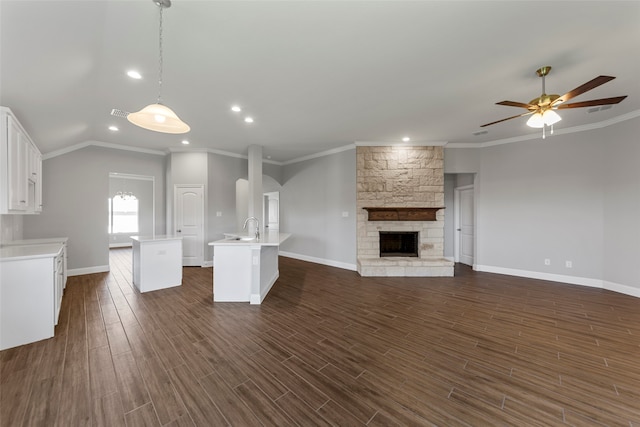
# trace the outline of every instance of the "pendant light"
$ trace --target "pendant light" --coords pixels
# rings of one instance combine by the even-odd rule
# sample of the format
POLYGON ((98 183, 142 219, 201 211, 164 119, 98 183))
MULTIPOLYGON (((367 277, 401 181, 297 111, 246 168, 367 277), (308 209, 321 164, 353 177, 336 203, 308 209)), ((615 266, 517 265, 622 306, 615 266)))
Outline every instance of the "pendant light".
POLYGON ((182 121, 173 110, 162 104, 162 82, 163 60, 163 47, 162 43, 163 39, 163 9, 171 7, 171 0, 152 0, 159 8, 160 15, 159 26, 159 87, 157 103, 148 105, 139 111, 127 115, 127 120, 132 123, 142 128, 158 132, 174 134, 182 134, 190 131, 189 125, 182 121))

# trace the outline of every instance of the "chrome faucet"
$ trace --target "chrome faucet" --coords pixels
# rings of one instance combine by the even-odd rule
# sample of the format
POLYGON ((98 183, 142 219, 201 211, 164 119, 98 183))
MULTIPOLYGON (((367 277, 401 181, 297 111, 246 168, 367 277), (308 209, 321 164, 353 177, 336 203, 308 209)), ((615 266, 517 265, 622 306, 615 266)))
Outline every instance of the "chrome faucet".
POLYGON ((246 219, 243 226, 243 230, 246 229, 247 225, 247 224, 250 220, 254 220, 256 223, 255 239, 259 239, 260 235, 259 230, 259 220, 255 217, 250 217, 246 219))

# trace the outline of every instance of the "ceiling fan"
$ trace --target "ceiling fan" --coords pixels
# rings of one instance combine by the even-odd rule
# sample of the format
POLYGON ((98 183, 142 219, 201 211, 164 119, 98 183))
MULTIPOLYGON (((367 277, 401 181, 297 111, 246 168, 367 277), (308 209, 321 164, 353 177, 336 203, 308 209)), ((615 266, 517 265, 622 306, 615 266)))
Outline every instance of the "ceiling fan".
POLYGON ((528 110, 524 113, 489 123, 480 126, 485 127, 512 119, 528 115, 532 115, 527 122, 528 126, 536 128, 543 128, 543 138, 544 136, 544 126, 551 126, 562 119, 554 110, 563 109, 589 107, 604 105, 617 104, 626 98, 626 96, 622 96, 585 101, 568 104, 563 104, 567 101, 614 79, 616 77, 608 76, 599 76, 584 84, 560 96, 556 94, 547 95, 545 92, 545 76, 549 74, 552 66, 545 66, 535 71, 537 75, 542 78, 542 95, 532 100, 528 103, 524 103, 511 101, 504 101, 498 102, 495 104, 524 108, 528 110))

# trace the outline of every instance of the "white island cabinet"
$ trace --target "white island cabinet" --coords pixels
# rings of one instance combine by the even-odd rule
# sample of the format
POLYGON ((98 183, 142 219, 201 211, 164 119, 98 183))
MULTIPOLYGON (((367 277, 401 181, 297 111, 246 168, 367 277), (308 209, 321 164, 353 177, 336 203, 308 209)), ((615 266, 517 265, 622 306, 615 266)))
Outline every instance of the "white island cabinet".
POLYGON ((0 350, 6 349, 52 337, 57 323, 61 304, 64 274, 63 245, 59 243, 41 244, 3 246, 0 250, 0 350))
POLYGON ((208 243, 214 247, 213 264, 213 300, 217 302, 247 302, 260 305, 279 276, 278 263, 279 245, 291 235, 287 233, 270 232, 256 240, 253 236, 239 235, 230 233, 224 235, 228 238, 208 243))
POLYGON ((152 236, 132 236, 133 245, 132 256, 133 283, 141 293, 178 286, 182 285, 182 237, 170 235, 156 235, 152 236))

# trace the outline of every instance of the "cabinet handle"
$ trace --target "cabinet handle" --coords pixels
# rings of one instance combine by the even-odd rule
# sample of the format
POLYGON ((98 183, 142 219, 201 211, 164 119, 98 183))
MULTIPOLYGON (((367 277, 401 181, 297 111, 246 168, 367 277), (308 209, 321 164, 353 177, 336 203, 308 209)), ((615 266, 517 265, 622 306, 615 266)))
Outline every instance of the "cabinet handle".
POLYGON ((21 200, 20 203, 26 203, 26 201, 25 200, 21 200))

